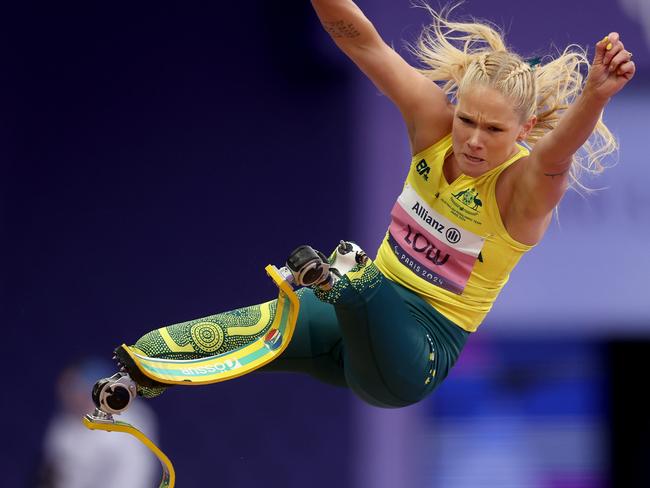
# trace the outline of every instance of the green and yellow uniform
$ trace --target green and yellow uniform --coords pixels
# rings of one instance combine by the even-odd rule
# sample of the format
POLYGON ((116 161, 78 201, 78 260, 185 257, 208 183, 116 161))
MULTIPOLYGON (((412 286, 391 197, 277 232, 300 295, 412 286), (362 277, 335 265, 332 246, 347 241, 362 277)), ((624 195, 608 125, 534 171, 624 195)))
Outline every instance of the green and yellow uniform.
MULTIPOLYGON (((444 379, 455 362, 470 332, 475 331, 506 281, 511 270, 529 246, 518 243, 509 236, 500 218, 495 197, 496 180, 504 169, 529 152, 521 146, 516 155, 498 167, 477 178, 462 176, 450 184, 445 181, 442 170, 444 160, 451 149, 451 135, 447 137, 413 157, 404 188, 392 211, 390 227, 378 253, 377 261, 358 266, 340 279, 330 291, 303 289, 299 291, 300 309, 294 337, 282 355, 262 369, 268 371, 296 371, 308 373, 325 382, 347 386, 368 403, 384 407, 400 407, 420 401, 444 379)), ((144 336, 134 345, 147 355, 172 359, 190 359, 224 353, 266 334, 273 320, 275 305, 273 301, 158 329, 144 336)), ((159 392, 141 387, 140 391, 145 397, 159 392)))
POLYGON ((476 330, 508 279, 511 271, 524 253, 532 247, 515 241, 508 233, 501 219, 495 196, 497 178, 506 168, 530 152, 520 145, 516 154, 499 166, 476 178, 462 175, 450 184, 446 181, 443 171, 443 162, 452 149, 451 134, 413 157, 403 191, 392 210, 390 227, 378 252, 376 264, 385 276, 418 294, 446 317, 470 333, 476 330))

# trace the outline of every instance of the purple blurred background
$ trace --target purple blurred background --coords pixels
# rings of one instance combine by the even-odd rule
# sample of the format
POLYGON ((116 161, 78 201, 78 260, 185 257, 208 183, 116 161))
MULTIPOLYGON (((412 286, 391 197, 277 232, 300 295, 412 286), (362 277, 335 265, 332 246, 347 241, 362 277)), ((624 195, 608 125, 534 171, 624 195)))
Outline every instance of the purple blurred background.
MULTIPOLYGON (((24 4, 5 15, 2 81, 6 95, 2 126, 1 233, 3 238, 2 313, 9 369, 2 399, 2 486, 28 486, 39 463, 43 431, 55 407, 55 380, 64 366, 83 356, 107 356, 121 342, 131 343, 151 328, 266 300, 276 293, 262 270, 269 262, 280 264, 292 248, 305 242, 327 251, 342 238, 355 239, 373 253, 385 233, 390 209, 405 177, 410 154, 400 115, 329 41, 307 2, 227 4, 182 4, 163 2, 129 4, 24 4)), ((457 10, 504 26, 509 44, 526 57, 574 42, 589 48, 612 29, 621 32, 637 63, 638 76, 609 106, 604 117, 621 142, 620 163, 590 186, 609 188, 587 198, 569 193, 543 242, 522 260, 492 312, 442 388, 417 407, 391 411, 369 408, 347 392, 295 374, 258 374, 206 388, 175 389, 150 403, 159 417, 161 446, 176 464, 179 486, 388 487, 559 487, 649 486, 647 404, 643 393, 650 321, 650 297, 644 283, 650 269, 645 244, 650 240, 646 118, 650 110, 650 4, 645 0, 548 1, 535 8, 506 0, 468 0, 457 10)), ((403 40, 413 41, 428 16, 407 1, 358 2, 386 40, 402 52, 403 40)))

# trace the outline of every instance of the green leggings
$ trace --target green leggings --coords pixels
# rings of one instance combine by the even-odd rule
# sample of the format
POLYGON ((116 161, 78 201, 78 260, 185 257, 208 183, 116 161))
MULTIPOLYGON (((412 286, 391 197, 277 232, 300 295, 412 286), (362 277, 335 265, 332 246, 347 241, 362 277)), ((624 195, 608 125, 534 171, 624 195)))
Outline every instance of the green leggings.
MULTIPOLYGON (((356 272, 347 274, 328 292, 299 289, 300 311, 293 338, 281 356, 260 371, 290 371, 307 373, 324 382, 349 387, 365 402, 382 407, 400 407, 416 403, 425 397, 444 379, 455 362, 469 334, 448 320, 417 295, 383 276, 373 263, 356 272)), ((182 359, 189 359, 218 354, 240 347, 263 335, 271 324, 275 310, 275 301, 261 304, 169 326, 146 334, 134 345, 149 356, 182 359), (173 352, 161 334, 167 334, 178 346, 173 352)), ((159 392, 142 387, 141 392, 145 397, 159 392)))

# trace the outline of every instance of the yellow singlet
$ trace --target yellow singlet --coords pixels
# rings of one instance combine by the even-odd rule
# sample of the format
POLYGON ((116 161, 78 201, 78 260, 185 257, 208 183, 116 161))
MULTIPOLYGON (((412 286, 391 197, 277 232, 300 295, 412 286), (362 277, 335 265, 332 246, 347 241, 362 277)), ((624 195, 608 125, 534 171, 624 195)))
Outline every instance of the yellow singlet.
POLYGON ((515 241, 507 232, 500 216, 495 195, 496 181, 501 172, 517 160, 530 154, 527 148, 518 145, 518 154, 476 179, 462 174, 450 185, 442 172, 444 160, 453 147, 450 134, 437 143, 414 156, 403 190, 391 212, 391 224, 381 245, 375 262, 384 275, 420 295, 446 317, 467 331, 473 332, 477 329, 509 277, 511 271, 524 253, 533 247, 515 241))

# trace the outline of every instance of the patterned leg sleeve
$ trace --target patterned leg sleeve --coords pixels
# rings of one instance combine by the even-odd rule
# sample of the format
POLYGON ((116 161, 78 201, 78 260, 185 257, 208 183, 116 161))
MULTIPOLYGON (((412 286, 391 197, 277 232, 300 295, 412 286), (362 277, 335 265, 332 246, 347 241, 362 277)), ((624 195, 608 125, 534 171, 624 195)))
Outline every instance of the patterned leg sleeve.
POLYGON ((424 397, 427 391, 426 376, 432 374, 430 355, 432 351, 423 326, 411 313, 408 306, 386 278, 381 273, 374 263, 368 261, 362 265, 358 265, 336 282, 330 291, 314 291, 318 298, 334 305, 343 340, 344 353, 344 371, 346 380, 351 389, 363 400, 373 405, 388 408, 402 407, 415 403, 424 397))
MULTIPOLYGON (((185 360, 217 355, 245 346, 265 334, 268 330, 273 321, 277 305, 277 299, 262 304, 250 306, 210 316, 168 326, 147 333, 136 342, 135 347, 150 357, 185 360)), ((141 396, 149 398, 161 394, 166 388, 153 388, 138 386, 138 391, 141 396)))
POLYGON ((325 291, 315 287, 314 292, 315 296, 321 301, 335 305, 341 304, 344 305, 350 302, 354 302, 358 301, 358 297, 370 293, 381 283, 383 276, 372 260, 368 259, 365 263, 358 264, 338 280, 330 290, 325 291))

